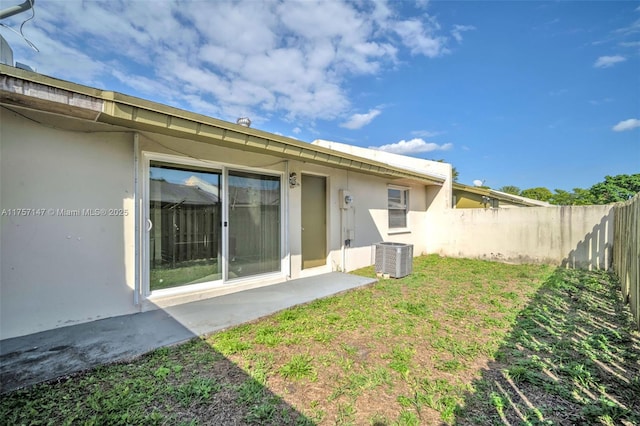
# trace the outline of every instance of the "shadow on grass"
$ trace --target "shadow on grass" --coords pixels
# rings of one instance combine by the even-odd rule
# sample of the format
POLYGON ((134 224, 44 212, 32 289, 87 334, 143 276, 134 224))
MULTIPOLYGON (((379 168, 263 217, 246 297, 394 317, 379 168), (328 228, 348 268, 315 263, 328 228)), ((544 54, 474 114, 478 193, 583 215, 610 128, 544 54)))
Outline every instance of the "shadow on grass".
POLYGON ((259 360, 247 367, 248 373, 210 346, 204 339, 196 338, 183 345, 159 349, 128 362, 120 362, 22 389, 0 396, 0 424, 42 424, 147 425, 151 424, 202 425, 206 424, 227 425, 312 425, 312 421, 289 405, 265 386, 266 380, 259 360))
POLYGON ((634 329, 633 320, 628 308, 623 304, 616 277, 606 272, 595 272, 558 268, 518 317, 514 326, 495 355, 495 359, 473 384, 475 392, 466 394, 464 407, 457 412, 455 425, 516 425, 573 424, 640 425, 640 333, 634 329))

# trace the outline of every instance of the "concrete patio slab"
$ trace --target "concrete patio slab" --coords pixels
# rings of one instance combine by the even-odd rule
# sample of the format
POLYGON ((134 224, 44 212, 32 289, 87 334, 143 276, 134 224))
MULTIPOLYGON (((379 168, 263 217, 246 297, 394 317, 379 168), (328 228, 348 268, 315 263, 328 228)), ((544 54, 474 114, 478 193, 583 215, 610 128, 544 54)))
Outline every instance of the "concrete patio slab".
POLYGON ((247 290, 208 299, 130 315, 109 318, 4 340, 0 340, 0 393, 5 393, 22 387, 72 374, 104 364, 134 358, 160 347, 178 344, 197 336, 204 335, 266 316, 281 310, 373 283, 375 279, 335 272, 316 276, 292 280, 284 283, 247 290))

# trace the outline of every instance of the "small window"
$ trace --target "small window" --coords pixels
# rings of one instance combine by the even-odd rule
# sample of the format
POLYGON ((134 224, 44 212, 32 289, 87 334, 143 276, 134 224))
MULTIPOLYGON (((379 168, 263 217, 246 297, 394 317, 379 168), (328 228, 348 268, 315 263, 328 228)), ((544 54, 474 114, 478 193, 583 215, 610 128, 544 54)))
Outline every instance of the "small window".
POLYGON ((390 187, 388 189, 388 223, 389 229, 407 228, 407 218, 409 198, 409 190, 407 189, 390 187))

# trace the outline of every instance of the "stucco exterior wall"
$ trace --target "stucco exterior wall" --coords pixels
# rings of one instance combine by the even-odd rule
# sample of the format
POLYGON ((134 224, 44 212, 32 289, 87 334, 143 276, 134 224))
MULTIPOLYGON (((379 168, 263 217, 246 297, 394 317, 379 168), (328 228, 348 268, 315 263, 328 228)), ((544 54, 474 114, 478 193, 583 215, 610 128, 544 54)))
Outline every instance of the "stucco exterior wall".
POLYGON ((427 185, 430 189, 429 202, 429 207, 436 209, 448 209, 452 207, 452 166, 447 163, 439 162, 390 153, 378 150, 350 145, 336 142, 321 140, 315 140, 313 144, 333 150, 342 152, 377 161, 394 166, 403 168, 443 179, 443 183, 439 185, 427 185))
POLYGON ((221 164, 231 168, 265 170, 282 173, 284 196, 283 269, 280 275, 245 282, 174 297, 170 300, 141 297, 142 304, 134 305, 136 251, 135 242, 134 189, 134 132, 74 132, 41 125, 7 111, 3 111, 0 138, 0 210, 6 210, 0 218, 1 287, 0 308, 0 338, 4 339, 101 318, 127 314, 305 276, 336 270, 349 271, 373 264, 375 244, 382 241, 413 243, 416 255, 427 251, 424 235, 427 231, 427 211, 434 198, 441 197, 440 186, 431 196, 422 183, 389 179, 281 158, 277 156, 248 152, 141 131, 138 139, 140 164, 138 177, 141 187, 146 178, 144 174, 145 153, 164 154, 177 158, 204 160, 212 169, 221 164), (296 171, 299 180, 304 173, 326 176, 327 182, 327 265, 302 271, 301 218, 301 186, 289 187, 287 175, 296 171), (409 189, 408 229, 402 233, 388 232, 387 189, 390 184, 409 189), (354 198, 353 208, 340 209, 340 189, 349 190, 354 198), (38 209, 37 213, 24 215, 10 212, 17 209, 38 209), (346 237, 351 239, 350 247, 342 247, 346 237), (99 215, 89 215, 97 209, 99 215))
MULTIPOLYGON (((402 181, 390 180, 352 172, 320 166, 305 164, 291 164, 289 169, 327 177, 328 192, 327 196, 328 210, 327 220, 328 228, 328 262, 325 268, 327 271, 334 270, 350 271, 374 264, 375 244, 384 241, 400 242, 413 244, 416 255, 427 251, 424 237, 427 228, 426 211, 428 206, 425 185, 402 181), (409 189, 408 229, 401 233, 390 231, 388 227, 388 195, 387 191, 389 184, 409 189), (348 190, 353 197, 354 201, 350 209, 340 209, 339 190, 348 190), (343 249, 344 240, 350 237, 350 246, 343 249)), ((295 249, 300 247, 300 234, 290 233, 292 252, 292 265, 302 264, 297 258, 301 253, 295 249)), ((300 211, 291 203, 291 225, 297 226, 300 211)), ((301 187, 290 190, 290 201, 300 196, 295 193, 305 189, 301 187)), ((294 266, 292 272, 297 272, 294 266)))
POLYGON ((574 206, 534 207, 518 209, 456 209, 441 212, 438 230, 433 232, 435 252, 447 256, 487 259, 519 263, 543 263, 588 269, 609 269, 612 261, 611 249, 613 240, 613 204, 602 206, 574 206))
MULTIPOLYGON (((314 144, 338 151, 344 152, 362 157, 440 177, 445 180, 442 184, 420 185, 407 181, 402 180, 386 183, 395 185, 406 186, 411 189, 410 196, 411 211, 409 217, 412 229, 410 233, 389 233, 386 227, 387 220, 386 211, 386 195, 377 194, 375 198, 385 202, 372 209, 372 215, 381 226, 379 230, 381 241, 388 241, 414 244, 414 257, 421 254, 437 252, 439 241, 436 235, 442 228, 443 217, 441 212, 452 209, 452 168, 450 164, 405 156, 330 141, 316 140, 314 144)), ((375 252, 372 247, 367 251, 359 248, 356 264, 364 266, 364 259, 369 257, 369 264, 373 264, 375 252)), ((364 190, 364 196, 372 199, 370 191, 364 190)))
POLYGON ((3 109, 0 130, 0 218, 0 242, 2 255, 0 261, 0 335, 2 339, 105 317, 136 312, 132 299, 134 283, 133 261, 134 251, 133 228, 133 150, 132 135, 125 133, 85 133, 64 131, 39 125, 3 109), (30 213, 13 211, 13 209, 36 209, 30 213), (98 210, 93 217, 83 209, 98 210))

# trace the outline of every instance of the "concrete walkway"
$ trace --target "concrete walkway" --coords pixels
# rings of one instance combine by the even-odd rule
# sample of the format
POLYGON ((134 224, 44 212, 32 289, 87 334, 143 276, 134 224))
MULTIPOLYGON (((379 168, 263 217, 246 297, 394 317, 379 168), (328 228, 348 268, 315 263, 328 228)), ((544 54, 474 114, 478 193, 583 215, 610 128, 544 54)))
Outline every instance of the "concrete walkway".
POLYGON ((151 311, 99 320, 0 341, 0 393, 5 393, 21 387, 57 378, 108 363, 134 358, 157 348, 183 342, 192 338, 260 318, 290 307, 373 283, 375 279, 335 272, 328 274, 293 280, 287 282, 151 311))

